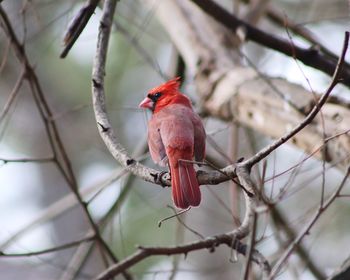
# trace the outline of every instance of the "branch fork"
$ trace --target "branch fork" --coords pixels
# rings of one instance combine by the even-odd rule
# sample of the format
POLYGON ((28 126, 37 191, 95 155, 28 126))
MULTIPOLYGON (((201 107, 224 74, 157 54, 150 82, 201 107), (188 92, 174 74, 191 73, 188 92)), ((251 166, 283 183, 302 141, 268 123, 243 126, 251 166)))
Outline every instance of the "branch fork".
MULTIPOLYGON (((245 255, 248 247, 239 241, 249 235, 255 221, 257 213, 256 208, 258 207, 257 192, 255 185, 250 175, 251 168, 288 140, 294 135, 300 131, 313 120, 327 99, 332 90, 339 81, 340 74, 342 70, 349 37, 348 31, 345 36, 344 47, 342 55, 339 60, 332 82, 329 88, 302 123, 272 144, 261 151, 251 158, 226 167, 218 171, 208 172, 201 171, 197 173, 199 184, 216 184, 230 179, 236 175, 241 183, 248 192, 244 192, 246 206, 245 215, 241 225, 236 229, 229 233, 215 236, 200 240, 187 244, 171 247, 140 247, 136 252, 120 262, 111 266, 96 278, 100 280, 104 279, 108 279, 124 271, 137 263, 150 256, 160 255, 186 254, 189 252, 206 248, 210 251, 221 244, 225 244, 240 253, 245 255), (247 195, 251 193, 254 195, 247 195)), ((107 51, 112 19, 116 0, 105 0, 104 7, 99 32, 96 54, 93 67, 92 79, 93 83, 92 88, 93 104, 96 120, 98 124, 103 130, 99 129, 101 136, 111 153, 115 158, 124 168, 146 181, 158 184, 164 186, 170 184, 168 172, 161 172, 147 167, 129 157, 125 150, 118 141, 108 119, 105 103, 104 84, 104 74, 107 51)), ((259 265, 265 279, 270 273, 270 267, 266 259, 257 250, 250 250, 248 254, 252 254, 252 260, 259 265)), ((199 1, 194 1, 199 5, 199 1)))

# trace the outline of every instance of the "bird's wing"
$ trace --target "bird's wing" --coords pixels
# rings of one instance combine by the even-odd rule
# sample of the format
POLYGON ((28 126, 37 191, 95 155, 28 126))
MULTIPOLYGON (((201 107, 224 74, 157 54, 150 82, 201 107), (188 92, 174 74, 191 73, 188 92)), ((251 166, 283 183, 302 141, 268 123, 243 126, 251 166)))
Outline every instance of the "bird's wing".
POLYGON ((153 118, 149 121, 148 132, 148 140, 149 150, 152 158, 155 163, 161 166, 165 166, 166 165, 168 160, 166 154, 165 148, 160 134, 160 127, 161 123, 158 119, 154 118, 153 118))

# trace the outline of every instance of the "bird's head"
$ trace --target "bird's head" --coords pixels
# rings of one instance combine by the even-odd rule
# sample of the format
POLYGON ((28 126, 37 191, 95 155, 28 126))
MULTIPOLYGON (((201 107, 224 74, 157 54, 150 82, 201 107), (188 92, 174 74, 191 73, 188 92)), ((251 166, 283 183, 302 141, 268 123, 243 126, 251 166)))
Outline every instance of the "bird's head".
POLYGON ((186 102, 185 99, 189 102, 188 98, 179 92, 180 81, 180 77, 177 77, 162 84, 154 88, 149 91, 146 97, 139 105, 140 108, 144 108, 149 109, 154 113, 160 110, 166 106, 173 103, 182 103, 186 102))

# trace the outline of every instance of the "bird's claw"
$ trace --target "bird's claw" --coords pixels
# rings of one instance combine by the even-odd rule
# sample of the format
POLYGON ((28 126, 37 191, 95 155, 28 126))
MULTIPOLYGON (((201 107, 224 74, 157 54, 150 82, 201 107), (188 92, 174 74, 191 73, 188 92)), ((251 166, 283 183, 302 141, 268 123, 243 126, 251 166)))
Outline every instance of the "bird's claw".
POLYGON ((155 177, 155 183, 159 184, 163 187, 167 187, 168 185, 164 183, 164 181, 163 176, 167 174, 169 172, 165 171, 160 171, 155 177))

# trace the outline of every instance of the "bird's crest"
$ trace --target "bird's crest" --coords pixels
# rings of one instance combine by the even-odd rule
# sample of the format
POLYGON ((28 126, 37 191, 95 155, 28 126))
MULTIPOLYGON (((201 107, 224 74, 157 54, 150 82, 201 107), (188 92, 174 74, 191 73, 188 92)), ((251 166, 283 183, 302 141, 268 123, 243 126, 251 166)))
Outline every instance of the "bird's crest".
POLYGON ((179 91, 180 83, 180 77, 177 77, 164 83, 154 88, 149 91, 150 94, 159 92, 164 93, 168 93, 177 92, 179 91))

